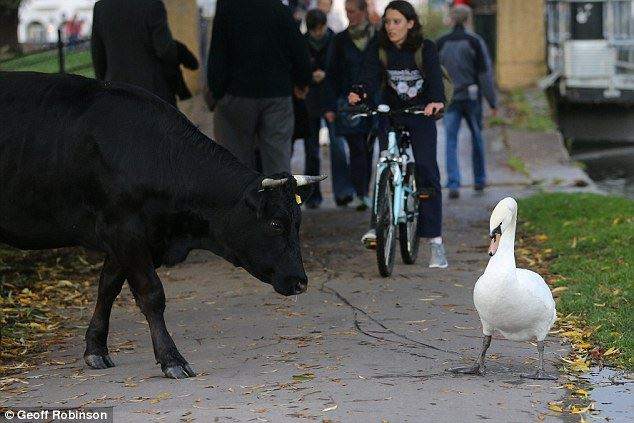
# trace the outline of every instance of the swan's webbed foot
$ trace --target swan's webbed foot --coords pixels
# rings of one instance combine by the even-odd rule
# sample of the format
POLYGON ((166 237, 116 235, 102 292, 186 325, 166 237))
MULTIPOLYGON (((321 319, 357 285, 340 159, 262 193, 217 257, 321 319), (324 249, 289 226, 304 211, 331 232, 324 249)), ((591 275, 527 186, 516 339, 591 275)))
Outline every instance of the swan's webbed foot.
POLYGON ((476 363, 474 365, 470 366, 458 367, 446 369, 446 371, 453 373, 460 374, 469 374, 480 375, 480 376, 484 375, 486 367, 482 364, 476 363))
POLYGON ((539 368, 536 372, 529 374, 521 374, 520 377, 523 378, 537 380, 557 380, 558 378, 545 372, 544 370, 540 369, 539 368))

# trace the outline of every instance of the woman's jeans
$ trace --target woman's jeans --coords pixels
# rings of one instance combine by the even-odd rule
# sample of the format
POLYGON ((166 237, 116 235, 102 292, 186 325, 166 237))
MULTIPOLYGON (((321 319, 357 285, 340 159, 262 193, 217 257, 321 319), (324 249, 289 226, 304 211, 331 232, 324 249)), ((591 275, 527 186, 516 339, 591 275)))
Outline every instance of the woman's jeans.
POLYGON ((342 199, 348 196, 353 196, 355 191, 351 181, 350 168, 345 148, 345 138, 336 135, 334 123, 326 122, 329 133, 330 141, 330 154, 333 194, 336 199, 342 199))
POLYGON ((355 193, 360 199, 368 196, 370 180, 372 176, 372 152, 369 151, 367 143, 368 133, 354 133, 345 135, 345 139, 348 145, 350 152, 350 166, 351 178, 355 193))
POLYGON ((451 190, 457 190, 461 185, 461 178, 458 160, 458 134, 463 117, 466 121, 472 136, 472 164, 474 176, 474 185, 484 186, 486 182, 485 151, 485 143, 482 133, 482 107, 481 100, 454 100, 449 106, 445 112, 443 120, 446 134, 446 166, 448 178, 447 188, 451 190))

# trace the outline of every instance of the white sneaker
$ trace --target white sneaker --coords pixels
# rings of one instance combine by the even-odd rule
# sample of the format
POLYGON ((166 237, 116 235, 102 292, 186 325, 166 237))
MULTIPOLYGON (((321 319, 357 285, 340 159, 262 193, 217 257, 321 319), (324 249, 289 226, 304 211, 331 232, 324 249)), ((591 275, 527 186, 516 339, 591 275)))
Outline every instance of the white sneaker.
POLYGON ((374 229, 370 229, 362 236, 361 241, 363 245, 367 248, 375 248, 376 242, 376 230, 374 229))
POLYGON ((429 264, 429 268, 448 268, 448 263, 445 256, 445 253, 443 244, 430 243, 431 253, 429 264))

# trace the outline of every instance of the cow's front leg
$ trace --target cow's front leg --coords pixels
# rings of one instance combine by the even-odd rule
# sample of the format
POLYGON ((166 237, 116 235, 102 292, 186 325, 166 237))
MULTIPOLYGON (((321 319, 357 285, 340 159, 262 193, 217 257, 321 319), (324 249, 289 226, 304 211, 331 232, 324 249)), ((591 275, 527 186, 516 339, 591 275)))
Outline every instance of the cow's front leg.
POLYGON ((84 359, 87 365, 96 369, 102 369, 115 366, 108 353, 107 342, 110 314, 113 303, 120 292, 125 278, 118 264, 114 258, 109 255, 105 259, 101 273, 99 283, 97 300, 94 312, 85 337, 86 343, 86 349, 84 355, 84 359))
POLYGON ((155 357, 165 375, 170 378, 180 379, 195 376, 194 372, 179 352, 167 330, 164 319, 165 301, 165 295, 161 282, 152 265, 145 273, 131 272, 128 276, 128 281, 137 303, 149 324, 155 357))

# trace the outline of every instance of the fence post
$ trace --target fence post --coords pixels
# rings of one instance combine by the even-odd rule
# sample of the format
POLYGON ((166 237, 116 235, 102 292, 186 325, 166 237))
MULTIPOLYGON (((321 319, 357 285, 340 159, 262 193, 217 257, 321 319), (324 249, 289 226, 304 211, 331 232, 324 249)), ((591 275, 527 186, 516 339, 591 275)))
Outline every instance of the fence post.
POLYGON ((64 43, 62 39, 62 33, 61 29, 58 28, 57 32, 58 36, 58 40, 57 44, 58 50, 59 66, 59 70, 61 74, 65 73, 65 60, 63 48, 64 48, 64 43))

